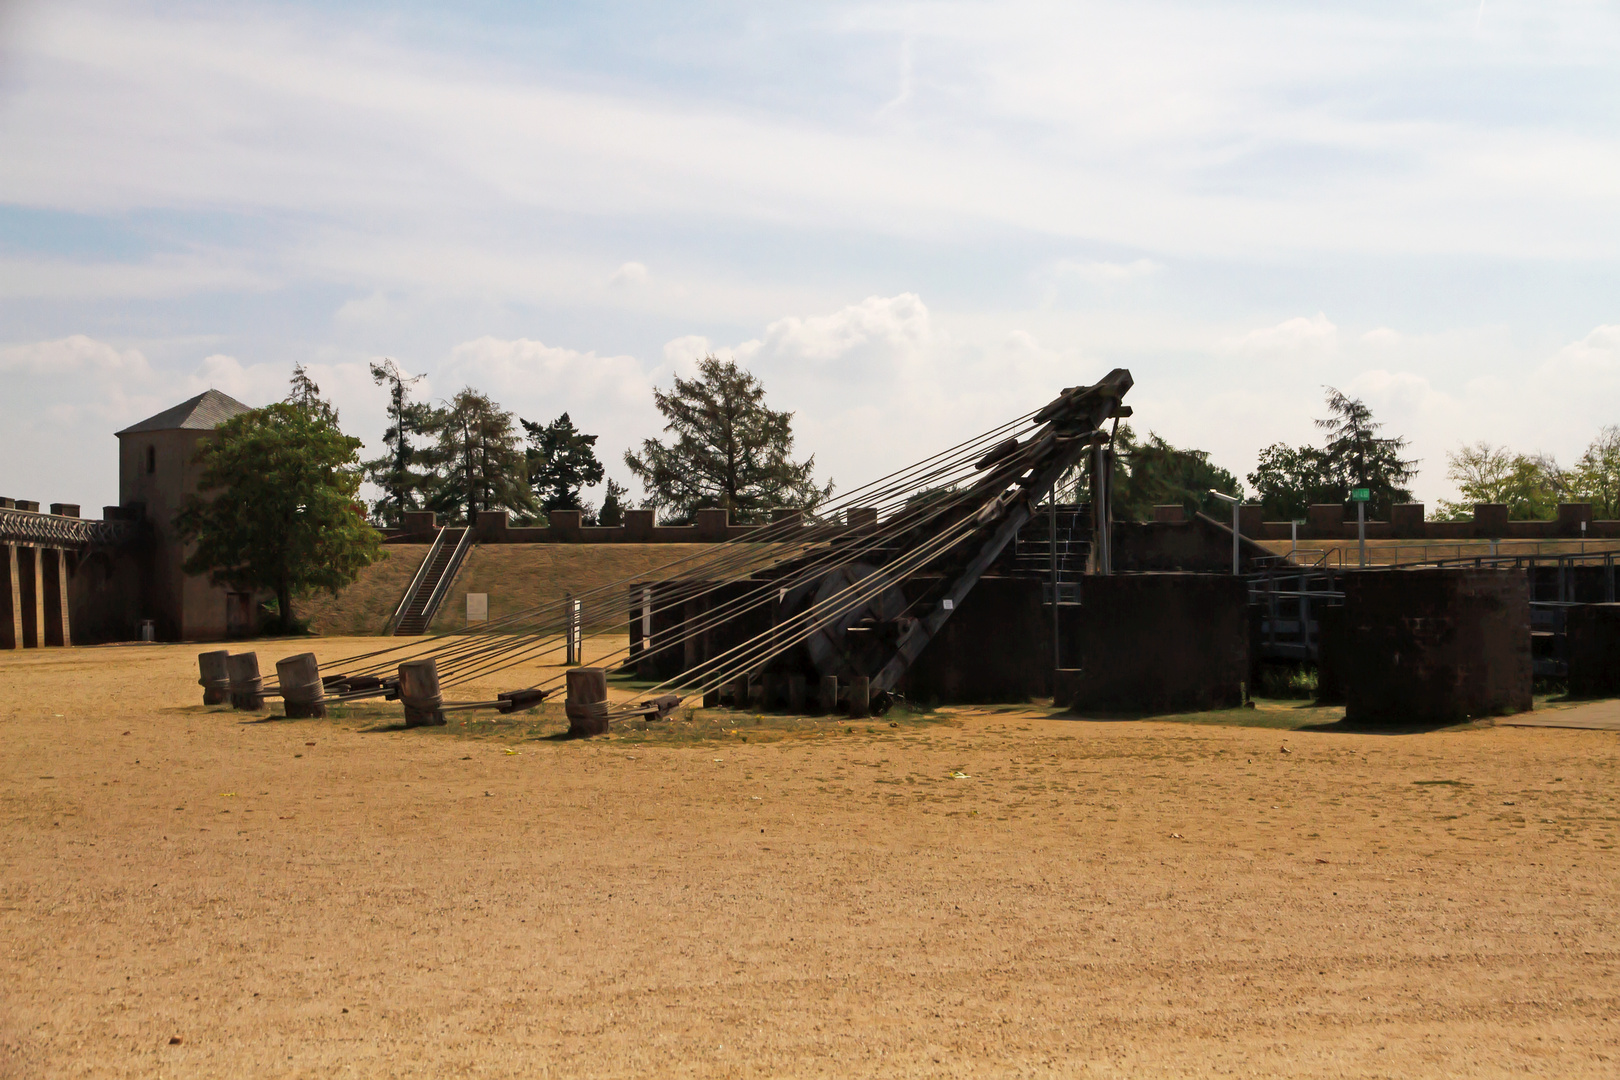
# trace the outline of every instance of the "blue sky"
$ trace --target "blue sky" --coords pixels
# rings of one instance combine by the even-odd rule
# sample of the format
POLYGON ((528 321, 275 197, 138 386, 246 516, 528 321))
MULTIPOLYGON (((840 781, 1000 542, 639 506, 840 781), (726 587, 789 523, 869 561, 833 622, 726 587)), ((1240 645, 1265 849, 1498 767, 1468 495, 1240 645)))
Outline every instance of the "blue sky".
POLYGON ((471 383, 531 420, 572 412, 622 479, 621 451, 658 430, 649 392, 708 350, 736 357, 757 371, 825 473, 847 488, 1044 402, 1058 389, 1128 365, 1138 422, 1243 474, 1268 442, 1312 440, 1324 383, 1363 397, 1423 461, 1419 497, 1446 497, 1445 451, 1479 438, 1572 460, 1602 425, 1620 421, 1620 9, 1613 4, 589 4, 0 4, 0 495, 98 506, 116 499, 113 430, 213 385, 256 405, 280 396, 293 363, 309 364, 355 434, 376 441, 384 398, 365 373, 372 357, 393 356, 436 398, 471 383))

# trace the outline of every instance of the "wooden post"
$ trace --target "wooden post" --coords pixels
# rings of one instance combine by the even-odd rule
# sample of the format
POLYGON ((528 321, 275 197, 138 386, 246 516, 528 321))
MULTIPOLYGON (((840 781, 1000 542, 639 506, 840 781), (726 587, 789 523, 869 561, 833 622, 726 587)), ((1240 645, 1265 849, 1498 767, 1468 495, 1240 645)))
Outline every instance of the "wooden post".
POLYGON ((570 737, 587 737, 607 733, 609 726, 605 668, 578 667, 565 672, 566 692, 565 713, 569 720, 570 737))
POLYGON ((747 676, 743 675, 735 679, 731 684, 732 706, 737 709, 742 710, 747 708, 749 703, 748 697, 749 683, 747 676))
POLYGON ((774 672, 763 672, 760 677, 761 689, 761 709, 767 711, 775 709, 778 705, 781 697, 781 675, 774 672))
POLYGON ((442 711, 442 701, 436 664, 432 658, 402 662, 399 666, 399 697, 404 707, 406 727, 443 725, 447 723, 442 711))
POLYGON ((285 715, 288 719, 305 718, 322 718, 326 716, 325 692, 314 653, 306 652, 278 661, 276 667, 285 715))
POLYGON ((821 677, 819 682, 818 705, 819 711, 824 714, 829 714, 836 711, 838 698, 838 678, 834 675, 826 675, 821 677))
POLYGON ((870 716, 870 677, 862 675, 853 677, 850 686, 849 699, 850 717, 855 718, 862 718, 870 716))
POLYGON ((257 656, 254 651, 238 654, 229 654, 227 661, 231 705, 238 710, 249 711, 259 711, 265 707, 257 656))
POLYGON ((204 688, 203 705, 208 706, 225 704, 230 701, 230 676, 228 668, 228 658, 230 654, 227 650, 216 650, 198 654, 198 658, 200 678, 198 683, 204 688))
POLYGON ((43 566, 43 580, 41 594, 43 619, 41 637, 42 644, 50 646, 71 647, 72 640, 70 625, 68 552, 61 548, 38 549, 43 566))
POLYGON ((793 673, 788 676, 788 707, 790 712, 796 715, 801 715, 805 712, 807 693, 807 678, 801 673, 793 673))
POLYGON ((41 549, 23 546, 18 548, 22 605, 22 644, 28 648, 38 648, 44 645, 44 597, 41 549))
POLYGON ((22 596, 18 548, 15 544, 0 545, 0 557, 4 557, 0 569, 0 605, 5 610, 0 610, 0 648, 19 649, 23 647, 22 596))

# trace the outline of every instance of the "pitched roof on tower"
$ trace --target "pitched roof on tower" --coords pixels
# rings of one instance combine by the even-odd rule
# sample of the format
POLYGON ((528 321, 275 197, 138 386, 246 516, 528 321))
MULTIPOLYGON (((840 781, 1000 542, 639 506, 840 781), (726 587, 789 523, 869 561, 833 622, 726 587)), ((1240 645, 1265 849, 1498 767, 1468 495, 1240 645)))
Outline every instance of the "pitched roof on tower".
POLYGON ((188 400, 122 430, 117 435, 142 432, 189 429, 208 430, 215 428, 227 420, 242 413, 252 411, 250 407, 219 391, 211 389, 188 400))

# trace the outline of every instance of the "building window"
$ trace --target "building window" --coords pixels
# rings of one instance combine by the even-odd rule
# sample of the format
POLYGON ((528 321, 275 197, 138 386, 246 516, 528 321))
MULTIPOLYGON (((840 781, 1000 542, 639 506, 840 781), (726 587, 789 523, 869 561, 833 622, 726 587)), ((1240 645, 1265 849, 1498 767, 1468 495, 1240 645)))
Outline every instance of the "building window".
POLYGON ((145 462, 147 475, 155 473, 156 465, 156 455, 155 446, 149 445, 146 449, 146 455, 145 462))

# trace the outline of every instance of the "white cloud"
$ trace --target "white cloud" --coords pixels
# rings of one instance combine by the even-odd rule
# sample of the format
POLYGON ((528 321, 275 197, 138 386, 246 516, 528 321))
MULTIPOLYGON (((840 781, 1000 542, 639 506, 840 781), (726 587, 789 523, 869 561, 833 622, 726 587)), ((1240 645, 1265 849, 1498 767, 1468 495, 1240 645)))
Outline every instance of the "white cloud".
POLYGON ((649 276, 649 269, 642 263, 631 261, 621 265, 609 276, 608 281, 609 286, 628 286, 640 284, 646 281, 649 276))
POLYGON ((1296 317, 1272 326, 1254 329, 1223 344, 1227 352, 1264 356, 1294 358, 1308 357, 1315 358, 1324 357, 1334 352, 1338 344, 1338 328, 1322 312, 1312 317, 1296 317))
POLYGON ((150 367, 145 356, 138 349, 121 349, 81 334, 77 334, 58 340, 0 346, 0 371, 39 376, 71 376, 92 375, 98 378, 146 378, 150 373, 150 367))

